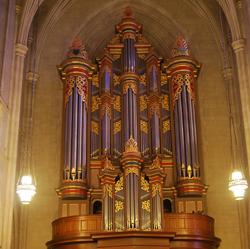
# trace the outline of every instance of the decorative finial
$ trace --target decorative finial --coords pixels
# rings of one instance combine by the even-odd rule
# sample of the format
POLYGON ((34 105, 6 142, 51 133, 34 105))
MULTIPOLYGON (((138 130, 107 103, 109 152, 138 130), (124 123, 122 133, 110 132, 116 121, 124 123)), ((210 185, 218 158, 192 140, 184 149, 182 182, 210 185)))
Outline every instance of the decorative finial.
POLYGON ((76 37, 73 41, 71 47, 70 46, 69 50, 67 54, 67 57, 80 57, 84 59, 84 60, 88 60, 88 55, 85 47, 82 43, 81 39, 78 37, 76 37))
POLYGON ((184 37, 183 35, 179 35, 176 40, 173 47, 172 52, 172 57, 181 56, 188 56, 190 55, 189 46, 188 42, 187 41, 184 37))
POLYGON ((103 169, 107 169, 114 170, 115 169, 111 162, 106 155, 103 161, 103 169))
POLYGON ((123 16, 123 18, 134 18, 133 12, 131 8, 128 6, 127 6, 124 11, 123 16))
POLYGON ((154 159, 152 164, 150 168, 151 169, 160 169, 161 167, 161 160, 158 154, 155 159, 154 159))
POLYGON ((131 135, 129 139, 126 143, 125 146, 125 152, 138 152, 138 147, 137 143, 131 135))

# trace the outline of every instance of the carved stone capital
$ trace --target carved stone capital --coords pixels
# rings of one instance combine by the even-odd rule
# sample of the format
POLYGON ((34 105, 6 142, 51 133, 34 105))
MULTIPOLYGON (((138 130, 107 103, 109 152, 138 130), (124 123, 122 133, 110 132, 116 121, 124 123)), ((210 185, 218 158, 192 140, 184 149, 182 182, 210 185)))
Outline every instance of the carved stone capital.
POLYGON ((17 43, 15 46, 15 51, 17 56, 24 57, 26 56, 28 49, 29 48, 25 45, 20 43, 17 43))
POLYGON ((224 80, 229 81, 227 80, 232 80, 232 68, 230 67, 228 68, 224 68, 222 71, 224 79, 224 80))
POLYGON ((37 82, 39 78, 39 74, 38 74, 30 71, 26 73, 26 80, 30 82, 37 82))
POLYGON ((240 40, 236 40, 232 42, 232 47, 235 53, 237 53, 243 51, 244 51, 245 44, 245 40, 243 39, 238 39, 240 40))

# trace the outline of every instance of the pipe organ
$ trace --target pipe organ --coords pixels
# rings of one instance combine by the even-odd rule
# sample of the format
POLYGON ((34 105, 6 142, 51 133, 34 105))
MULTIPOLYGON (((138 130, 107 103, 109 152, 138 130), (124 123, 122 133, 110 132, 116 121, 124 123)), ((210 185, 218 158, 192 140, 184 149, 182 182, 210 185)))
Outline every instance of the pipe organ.
POLYGON ((178 37, 168 58, 164 60, 156 54, 152 46, 142 34, 142 25, 136 22, 131 10, 127 8, 121 21, 115 26, 116 34, 107 45, 101 57, 96 59, 96 64, 92 64, 85 48, 79 39, 75 40, 70 48, 66 58, 59 67, 59 73, 64 85, 63 126, 64 137, 62 182, 57 191, 60 198, 60 218, 53 223, 53 239, 47 243, 48 248, 86 248, 90 242, 97 243, 97 247, 126 247, 113 239, 118 238, 122 241, 131 237, 136 238, 128 246, 138 247, 144 245, 156 246, 156 241, 162 241, 161 248, 191 248, 197 242, 201 248, 218 248, 219 240, 213 235, 213 220, 206 215, 205 197, 207 188, 201 177, 202 168, 198 159, 195 88, 201 65, 190 55, 189 46, 182 36, 178 37), (59 243, 61 237, 64 242, 59 243), (193 239, 188 240, 187 236, 193 239))

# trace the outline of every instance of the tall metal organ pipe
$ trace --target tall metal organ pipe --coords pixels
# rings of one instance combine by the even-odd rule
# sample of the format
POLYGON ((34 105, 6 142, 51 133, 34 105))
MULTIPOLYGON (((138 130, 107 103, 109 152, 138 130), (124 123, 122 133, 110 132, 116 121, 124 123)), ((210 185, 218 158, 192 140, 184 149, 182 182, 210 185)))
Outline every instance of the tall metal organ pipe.
POLYGON ((75 39, 68 52, 67 57, 62 63, 59 68, 60 75, 64 83, 64 170, 62 187, 58 190, 63 199, 82 199, 86 198, 87 191, 86 188, 87 142, 88 102, 88 80, 92 73, 93 69, 88 59, 86 51, 80 40, 75 39))
POLYGON ((172 58, 167 63, 166 67, 172 91, 172 106, 174 122, 175 134, 176 134, 175 139, 176 163, 178 168, 178 192, 180 196, 186 196, 191 195, 196 196, 200 196, 205 192, 205 187, 200 178, 200 168, 198 160, 196 125, 195 112, 195 90, 194 90, 196 81, 200 68, 200 64, 190 56, 188 45, 185 39, 180 36, 177 40, 175 46, 172 51, 172 58))

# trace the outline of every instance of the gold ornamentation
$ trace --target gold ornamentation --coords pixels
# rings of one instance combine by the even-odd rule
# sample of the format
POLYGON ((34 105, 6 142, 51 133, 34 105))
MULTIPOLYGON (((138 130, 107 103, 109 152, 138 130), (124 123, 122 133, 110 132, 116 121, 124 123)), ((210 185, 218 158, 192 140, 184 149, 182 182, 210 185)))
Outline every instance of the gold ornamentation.
POLYGON ((131 168, 127 168, 126 171, 126 176, 130 174, 134 174, 138 176, 139 175, 139 171, 137 167, 129 167, 131 168))
POLYGON ((144 85, 146 85, 146 78, 145 74, 141 75, 139 77, 139 82, 144 85))
POLYGON ((188 164, 187 169, 188 178, 191 178, 192 176, 192 168, 190 164, 189 166, 188 164))
POLYGON ((119 112, 121 112, 121 97, 119 95, 115 95, 114 100, 114 109, 119 112))
POLYGON ((146 55, 145 53, 139 53, 138 56, 140 59, 145 59, 146 55))
POLYGON ((169 111, 169 96, 165 94, 164 94, 162 98, 162 107, 167 111, 169 111))
POLYGON ((105 192, 108 196, 112 198, 113 197, 112 192, 112 185, 110 184, 106 184, 104 185, 105 187, 105 192))
POLYGON ((162 102, 161 98, 157 93, 153 93, 149 96, 148 101, 149 111, 149 115, 151 118, 154 113, 155 113, 160 117, 161 102, 162 102))
POLYGON ((164 121, 163 122, 163 133, 165 133, 169 131, 170 131, 170 120, 166 120, 164 121))
POLYGON ((115 213, 116 213, 124 209, 124 205, 123 201, 120 201, 116 200, 115 203, 115 213))
POLYGON ((120 84, 120 77, 118 75, 114 74, 113 73, 113 78, 114 86, 116 86, 120 84))
POLYGON ((107 156, 106 156, 103 161, 103 167, 104 169, 115 170, 114 166, 113 166, 111 161, 109 160, 107 156))
POLYGON ((125 147, 125 152, 138 152, 138 147, 137 143, 133 137, 129 137, 131 138, 126 142, 125 147))
POLYGON ((111 120, 111 107, 113 104, 113 98, 110 94, 109 92, 105 92, 101 95, 100 100, 100 116, 101 118, 105 115, 106 111, 108 115, 111 120))
POLYGON ((162 73, 161 76, 161 85, 163 85, 167 84, 168 79, 166 74, 162 73))
POLYGON ((65 90, 65 107, 68 102, 69 100, 69 98, 72 94, 72 92, 74 87, 75 81, 75 77, 73 76, 71 76, 66 79, 65 90))
POLYGON ((143 201, 142 204, 142 209, 148 212, 150 212, 150 200, 145 200, 147 201, 143 201))
POLYGON ((91 132, 92 132, 98 135, 99 133, 99 126, 98 122, 92 121, 91 122, 91 132))
POLYGON ((144 111, 147 107, 147 99, 146 95, 141 95, 139 98, 139 100, 140 112, 144 111))
POLYGON ((160 194, 161 190, 161 186, 160 183, 154 183, 156 184, 152 184, 152 197, 156 196, 157 192, 158 193, 160 194))
POLYGON ((123 94, 126 94, 129 88, 131 89, 134 94, 137 94, 137 86, 136 82, 132 81, 126 81, 123 85, 123 94))
POLYGON ((121 176, 119 180, 116 182, 115 187, 115 193, 119 192, 119 191, 123 190, 123 176, 121 176))
POLYGON ((184 77, 184 81, 187 87, 187 90, 190 95, 192 100, 195 101, 194 85, 194 77, 190 74, 185 74, 184 77))
POLYGON ((173 103, 174 105, 176 101, 177 101, 182 90, 183 80, 183 75, 181 74, 177 74, 173 76, 172 81, 172 87, 173 99, 173 103))
POLYGON ((71 171, 72 180, 74 181, 76 176, 76 169, 74 168, 72 168, 71 171))
POLYGON ((121 120, 114 122, 114 134, 116 134, 121 131, 121 120))
POLYGON ((159 156, 157 155, 155 159, 154 158, 153 163, 150 168, 151 169, 160 169, 161 167, 161 160, 159 156))
POLYGON ((140 130, 145 133, 148 134, 148 123, 146 121, 142 120, 140 120, 140 130))
POLYGON ((177 101, 182 90, 183 83, 184 84, 185 84, 187 88, 188 93, 189 93, 192 100, 193 101, 195 101, 194 86, 194 77, 189 73, 179 73, 175 75, 174 75, 172 79, 172 83, 173 101, 173 105, 177 101))
POLYGON ((98 96, 92 96, 92 99, 91 112, 94 112, 99 109, 99 103, 100 105, 99 98, 98 96))
POLYGON ((149 192, 149 183, 145 178, 144 176, 141 176, 141 189, 145 191, 145 192, 149 192))
POLYGON ((98 76, 96 73, 94 76, 93 74, 92 81, 92 85, 97 87, 98 89, 99 85, 99 81, 98 76))
POLYGON ((77 76, 76 79, 76 85, 78 92, 78 93, 81 97, 82 98, 82 102, 87 102, 87 97, 88 85, 88 81, 86 77, 81 76, 77 76))

